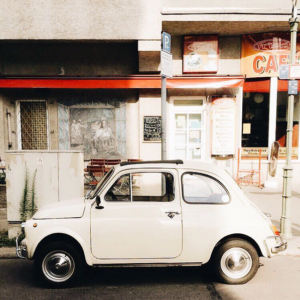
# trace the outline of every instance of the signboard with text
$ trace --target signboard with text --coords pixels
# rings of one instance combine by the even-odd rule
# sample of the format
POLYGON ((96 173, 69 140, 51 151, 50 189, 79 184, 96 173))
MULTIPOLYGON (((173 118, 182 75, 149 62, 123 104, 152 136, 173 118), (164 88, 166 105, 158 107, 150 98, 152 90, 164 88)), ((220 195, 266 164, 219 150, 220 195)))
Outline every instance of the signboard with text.
POLYGON ((228 155, 234 155, 235 128, 235 99, 231 98, 219 98, 213 99, 212 106, 212 155, 219 155, 223 156, 228 155))
MULTIPOLYGON (((248 78, 263 77, 279 77, 279 69, 281 65, 289 65, 290 43, 290 32, 282 32, 280 33, 267 33, 244 35, 242 37, 241 71, 241 73, 246 75, 248 78)), ((297 47, 296 60, 296 64, 300 64, 300 56, 299 58, 300 45, 298 41, 297 47)))
POLYGON ((161 50, 165 51, 166 52, 171 53, 171 35, 165 32, 162 32, 162 46, 161 50))

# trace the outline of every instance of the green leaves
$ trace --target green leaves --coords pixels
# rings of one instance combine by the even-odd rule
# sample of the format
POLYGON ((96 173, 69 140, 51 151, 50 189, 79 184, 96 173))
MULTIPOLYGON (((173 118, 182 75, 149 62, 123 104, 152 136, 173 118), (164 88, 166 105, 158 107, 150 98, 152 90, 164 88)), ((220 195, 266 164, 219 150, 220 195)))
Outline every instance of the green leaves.
POLYGON ((29 187, 30 175, 26 162, 25 164, 25 182, 21 200, 20 203, 20 211, 21 221, 24 222, 29 218, 31 218, 37 210, 36 199, 36 194, 35 190, 36 180, 37 168, 34 172, 32 180, 31 189, 30 191, 29 187))

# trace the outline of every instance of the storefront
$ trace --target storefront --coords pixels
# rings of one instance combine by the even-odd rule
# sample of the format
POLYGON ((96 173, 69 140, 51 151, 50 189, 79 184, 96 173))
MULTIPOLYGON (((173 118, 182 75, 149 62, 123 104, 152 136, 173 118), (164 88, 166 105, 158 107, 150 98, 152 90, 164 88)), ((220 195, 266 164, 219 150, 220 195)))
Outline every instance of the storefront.
MULTIPOLYGON (((245 84, 243 90, 242 125, 242 140, 241 149, 242 167, 257 166, 258 154, 260 148, 262 153, 263 177, 263 181, 273 181, 281 184, 282 180, 282 168, 285 162, 286 154, 286 142, 288 86, 287 80, 279 79, 280 66, 288 64, 290 44, 290 33, 268 33, 266 34, 258 34, 246 35, 242 37, 242 48, 241 67, 242 73, 246 75, 245 84), (279 143, 279 157, 277 171, 275 178, 270 177, 268 170, 270 159, 271 147, 274 141, 279 143)), ((292 157, 295 177, 300 176, 298 151, 299 143, 299 119, 300 113, 299 94, 295 96, 294 109, 293 137, 292 144, 292 157)), ((300 44, 298 44, 296 58, 297 64, 299 60, 298 53, 300 48, 300 44)), ((293 185, 297 186, 295 180, 293 185)))

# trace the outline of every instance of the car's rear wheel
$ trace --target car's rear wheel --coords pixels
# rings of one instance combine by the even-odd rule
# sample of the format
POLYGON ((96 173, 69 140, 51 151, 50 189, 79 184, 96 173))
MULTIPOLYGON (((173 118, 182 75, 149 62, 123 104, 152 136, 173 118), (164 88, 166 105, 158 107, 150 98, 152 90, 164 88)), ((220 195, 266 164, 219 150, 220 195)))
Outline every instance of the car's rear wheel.
POLYGON ((68 286, 74 283, 79 277, 83 270, 84 266, 83 258, 77 248, 72 245, 61 242, 54 242, 44 246, 42 249, 40 249, 35 260, 35 267, 37 278, 45 285, 58 288, 68 286))
POLYGON ((257 252, 254 246, 248 242, 244 240, 240 239, 230 239, 219 245, 214 254, 213 259, 213 266, 214 270, 217 280, 223 283, 232 284, 241 284, 245 283, 249 281, 254 277, 257 272, 259 265, 259 257, 257 252))

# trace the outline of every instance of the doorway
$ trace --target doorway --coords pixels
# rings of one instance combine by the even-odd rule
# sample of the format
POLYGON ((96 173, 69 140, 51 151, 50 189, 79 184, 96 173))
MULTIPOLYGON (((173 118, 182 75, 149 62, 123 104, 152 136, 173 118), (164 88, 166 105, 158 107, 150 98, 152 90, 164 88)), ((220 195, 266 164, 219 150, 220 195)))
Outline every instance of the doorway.
POLYGON ((205 156, 205 127, 206 121, 205 115, 206 97, 175 97, 171 99, 172 108, 171 117, 170 140, 170 155, 172 159, 195 160, 204 160, 205 156))

